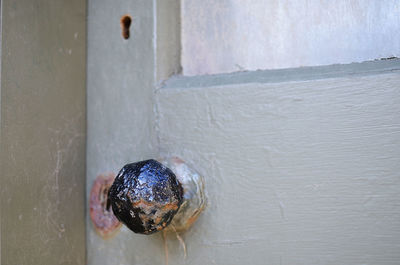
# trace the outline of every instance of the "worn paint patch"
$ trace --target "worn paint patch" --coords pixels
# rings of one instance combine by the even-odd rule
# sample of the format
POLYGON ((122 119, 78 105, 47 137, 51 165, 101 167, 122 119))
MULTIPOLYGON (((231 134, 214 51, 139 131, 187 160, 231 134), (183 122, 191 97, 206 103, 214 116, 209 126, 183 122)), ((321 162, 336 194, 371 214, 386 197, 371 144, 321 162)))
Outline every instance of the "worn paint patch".
POLYGON ((161 159, 160 161, 174 172, 178 180, 181 184, 184 190, 183 201, 177 213, 173 219, 170 226, 167 227, 167 231, 178 232, 185 232, 194 224, 206 206, 206 197, 204 189, 204 177, 188 166, 182 159, 175 157, 161 159))
POLYGON ((107 203, 108 192, 116 175, 112 174, 107 175, 99 175, 93 184, 90 194, 89 202, 90 212, 90 217, 96 232, 104 239, 110 238, 117 233, 122 224, 118 220, 114 215, 112 211, 107 203))

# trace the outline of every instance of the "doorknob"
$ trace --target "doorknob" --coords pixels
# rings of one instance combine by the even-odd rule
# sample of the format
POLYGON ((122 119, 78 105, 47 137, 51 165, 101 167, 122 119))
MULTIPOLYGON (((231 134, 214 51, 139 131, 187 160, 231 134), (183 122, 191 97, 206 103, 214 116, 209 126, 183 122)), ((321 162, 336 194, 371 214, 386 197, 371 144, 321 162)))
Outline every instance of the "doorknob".
POLYGON ((108 186, 100 190, 94 184, 90 198, 90 215, 97 232, 104 238, 110 237, 105 235, 114 234, 111 230, 116 230, 120 227, 114 223, 118 220, 134 232, 148 235, 163 230, 169 230, 182 232, 188 229, 196 220, 205 207, 206 201, 204 190, 204 178, 179 158, 173 157, 158 160, 153 159, 127 164, 119 172, 112 183, 108 180, 108 186), (100 200, 101 206, 99 207, 99 200, 94 199, 99 197, 96 193, 108 197, 100 200), (109 222, 103 222, 108 218, 109 222))
POLYGON ((150 234, 162 230, 170 223, 180 207, 183 200, 183 187, 178 181, 174 173, 168 168, 156 160, 151 159, 125 165, 116 177, 108 193, 108 204, 111 204, 113 212, 117 218, 135 233, 150 234))

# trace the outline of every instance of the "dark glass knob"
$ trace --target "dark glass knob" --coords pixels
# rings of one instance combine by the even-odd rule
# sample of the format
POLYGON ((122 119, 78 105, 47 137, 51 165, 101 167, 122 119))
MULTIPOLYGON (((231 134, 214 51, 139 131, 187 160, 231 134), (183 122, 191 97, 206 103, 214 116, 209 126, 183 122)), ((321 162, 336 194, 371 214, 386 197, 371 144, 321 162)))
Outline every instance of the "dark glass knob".
POLYGON ((111 205, 114 215, 131 230, 136 233, 147 234, 151 234, 160 230, 168 226, 179 209, 183 200, 183 188, 172 171, 162 164, 152 159, 125 165, 117 175, 108 193, 108 207, 111 205))

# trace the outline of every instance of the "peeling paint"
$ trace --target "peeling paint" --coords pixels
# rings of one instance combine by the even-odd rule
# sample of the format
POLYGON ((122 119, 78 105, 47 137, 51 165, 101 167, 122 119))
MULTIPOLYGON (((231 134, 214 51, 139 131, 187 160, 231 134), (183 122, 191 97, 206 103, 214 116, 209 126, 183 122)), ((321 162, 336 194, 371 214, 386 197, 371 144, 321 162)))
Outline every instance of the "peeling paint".
POLYGON ((118 220, 114 215, 108 204, 108 193, 111 186, 114 180, 115 176, 114 174, 108 174, 104 175, 99 175, 94 182, 90 193, 89 202, 89 207, 90 217, 94 227, 95 231, 104 239, 108 239, 114 236, 119 230, 122 224, 118 220))

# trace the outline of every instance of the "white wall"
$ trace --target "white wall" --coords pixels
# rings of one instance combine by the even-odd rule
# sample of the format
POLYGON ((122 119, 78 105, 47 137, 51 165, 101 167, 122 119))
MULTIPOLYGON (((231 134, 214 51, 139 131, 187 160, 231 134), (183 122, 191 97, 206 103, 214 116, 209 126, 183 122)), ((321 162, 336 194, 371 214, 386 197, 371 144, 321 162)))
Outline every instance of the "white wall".
POLYGON ((395 56, 400 57, 400 0, 338 0, 334 1, 320 0, 254 0, 250 1, 244 0, 182 0, 182 55, 181 59, 184 75, 210 74, 248 70, 285 68, 358 62, 395 56))

